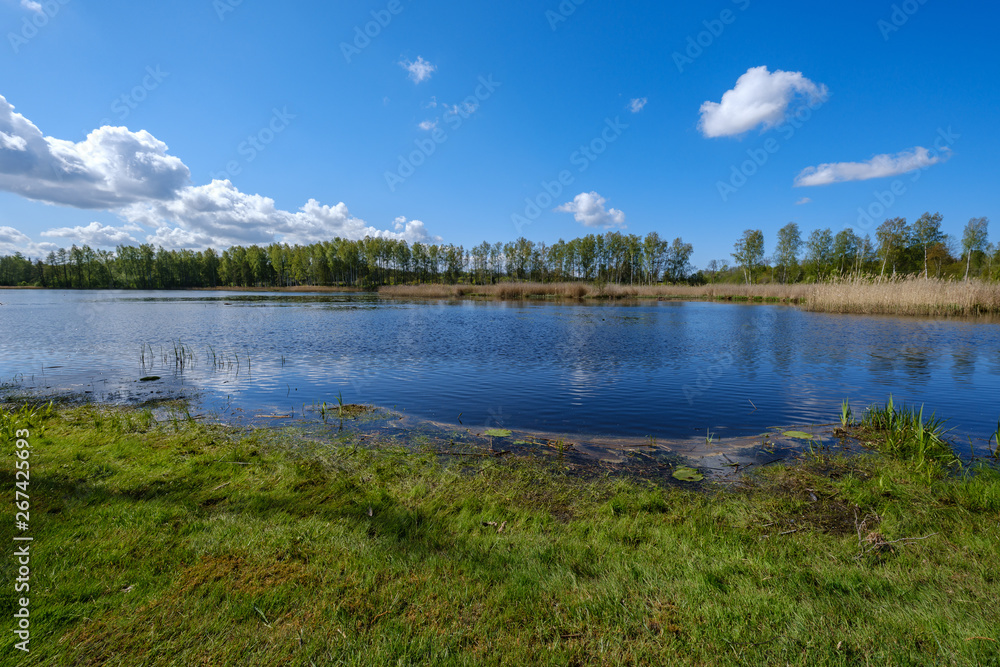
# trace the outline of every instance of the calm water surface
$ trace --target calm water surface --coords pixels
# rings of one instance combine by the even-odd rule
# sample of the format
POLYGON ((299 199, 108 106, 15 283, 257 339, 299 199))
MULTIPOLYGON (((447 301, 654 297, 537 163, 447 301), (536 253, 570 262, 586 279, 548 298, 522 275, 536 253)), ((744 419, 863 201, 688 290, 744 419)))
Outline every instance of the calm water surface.
POLYGON ((210 410, 290 411, 322 401, 376 404, 434 421, 574 434, 651 437, 666 441, 704 437, 707 428, 721 437, 756 434, 769 427, 836 422, 841 400, 848 397, 856 408, 893 396, 939 414, 964 439, 971 436, 981 449, 1000 418, 1000 325, 995 323, 816 314, 785 306, 676 302, 613 304, 386 301, 369 294, 241 294, 214 292, 82 292, 0 289, 0 383, 16 378, 36 390, 87 390, 103 400, 134 400, 154 391, 183 392, 210 410), (179 368, 172 352, 178 340, 195 355, 179 368), (136 382, 149 375, 163 376, 159 382, 136 382))

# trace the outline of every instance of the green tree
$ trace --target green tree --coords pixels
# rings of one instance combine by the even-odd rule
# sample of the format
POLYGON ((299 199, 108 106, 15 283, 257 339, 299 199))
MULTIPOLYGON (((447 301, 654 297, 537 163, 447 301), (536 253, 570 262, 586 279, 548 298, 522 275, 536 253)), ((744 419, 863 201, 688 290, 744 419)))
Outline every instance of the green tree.
POLYGON ((897 265, 905 249, 909 244, 910 230, 905 218, 899 217, 885 220, 876 231, 876 238, 878 242, 878 254, 882 260, 882 265, 880 276, 884 276, 886 267, 891 264, 893 273, 896 273, 897 265))
POLYGON ((970 219, 964 230, 962 240, 962 247, 963 251, 966 256, 967 263, 965 275, 965 280, 968 280, 972 255, 977 252, 981 253, 985 251, 988 241, 988 218, 984 217, 970 219))
POLYGON ((764 265, 764 236, 762 230, 754 230, 746 229, 742 236, 734 245, 734 251, 732 255, 738 265, 742 270, 747 284, 752 284, 757 273, 764 265))
POLYGON ((797 259, 802 245, 800 230, 796 223, 790 222, 778 231, 778 241, 775 252, 774 261, 781 269, 781 283, 787 283, 789 271, 792 271, 792 282, 797 278, 798 268, 798 263, 797 259))
POLYGON ((928 252, 930 247, 944 241, 944 235, 941 229, 941 225, 943 218, 940 213, 931 214, 926 212, 913 224, 912 233, 913 242, 921 247, 923 258, 924 273, 925 279, 929 279, 928 262, 928 252))
POLYGON ((817 281, 823 280, 827 275, 832 264, 834 253, 834 243, 831 229, 812 230, 807 243, 807 254, 808 262, 817 281))

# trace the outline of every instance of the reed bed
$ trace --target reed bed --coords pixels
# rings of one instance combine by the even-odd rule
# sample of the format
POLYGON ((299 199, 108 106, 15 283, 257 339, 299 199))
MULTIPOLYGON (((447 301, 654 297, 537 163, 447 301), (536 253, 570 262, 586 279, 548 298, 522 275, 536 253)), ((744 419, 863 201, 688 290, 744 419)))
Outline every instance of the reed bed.
POLYGON ((797 301, 803 300, 808 290, 808 285, 711 285, 698 286, 676 285, 640 285, 596 284, 577 282, 547 283, 529 282, 510 282, 490 285, 452 285, 430 284, 384 286, 379 289, 379 295, 389 297, 458 298, 467 297, 487 297, 505 299, 542 298, 548 297, 561 298, 704 298, 755 300, 797 301))
POLYGON ((856 278, 816 285, 806 299, 806 308, 815 311, 842 313, 915 315, 936 316, 971 316, 1000 313, 1000 284, 975 280, 966 282, 909 277, 878 280, 856 278))
POLYGON ((552 298, 584 299, 588 298, 693 299, 782 302, 803 304, 806 309, 819 312, 945 316, 971 316, 1000 313, 1000 284, 981 281, 960 282, 916 277, 879 279, 855 277, 827 283, 782 285, 778 284, 714 284, 698 286, 678 285, 638 285, 596 284, 577 282, 554 283, 514 282, 489 285, 449 285, 427 284, 387 286, 380 288, 379 295, 386 297, 449 298, 475 297, 505 299, 552 298))

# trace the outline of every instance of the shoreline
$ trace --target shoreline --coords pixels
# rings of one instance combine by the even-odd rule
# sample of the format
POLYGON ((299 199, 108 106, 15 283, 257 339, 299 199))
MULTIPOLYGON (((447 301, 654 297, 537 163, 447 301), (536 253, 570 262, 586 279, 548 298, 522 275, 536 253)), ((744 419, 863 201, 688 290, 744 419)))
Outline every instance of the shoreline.
MULTIPOLYGON (((873 280, 852 279, 836 282, 791 285, 769 284, 648 285, 638 286, 578 282, 564 283, 503 282, 489 285, 449 284, 425 284, 380 286, 375 293, 355 287, 327 286, 191 288, 165 291, 198 292, 320 294, 325 293, 376 294, 383 299, 449 299, 515 301, 559 301, 570 302, 638 300, 789 304, 809 311, 844 314, 926 316, 943 318, 956 317, 991 318, 1000 315, 1000 284, 975 280, 961 282, 910 277, 873 280)), ((0 289, 48 289, 34 287, 0 289)), ((140 293, 146 290, 126 290, 140 293)))

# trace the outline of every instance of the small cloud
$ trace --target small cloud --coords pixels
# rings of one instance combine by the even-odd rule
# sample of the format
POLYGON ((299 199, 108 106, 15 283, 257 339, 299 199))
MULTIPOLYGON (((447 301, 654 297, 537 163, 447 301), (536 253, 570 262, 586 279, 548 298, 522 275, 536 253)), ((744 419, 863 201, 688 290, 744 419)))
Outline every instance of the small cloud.
POLYGON ((771 74, 765 65, 748 69, 737 81, 734 88, 724 93, 720 102, 705 101, 701 106, 699 128, 705 137, 737 136, 760 126, 766 130, 778 125, 785 119, 788 107, 794 96, 805 96, 812 102, 824 102, 829 93, 826 86, 812 82, 800 72, 789 72, 777 70, 771 74))
POLYGON ((932 156, 927 148, 916 147, 909 151, 904 151, 893 155, 885 154, 877 155, 865 162, 824 163, 816 167, 808 167, 798 174, 794 182, 795 187, 819 186, 848 181, 860 181, 893 176, 925 168, 946 160, 950 151, 946 147, 944 154, 932 156))
POLYGON ((606 199, 595 192, 586 193, 580 193, 572 201, 564 204, 554 210, 558 212, 572 213, 576 221, 587 227, 598 227, 609 228, 617 226, 625 228, 625 213, 613 208, 605 209, 606 199))
POLYGON ((432 109, 437 108, 438 104, 436 96, 431 96, 430 100, 423 105, 423 108, 428 109, 432 109))
POLYGON ((21 4, 22 8, 35 12, 39 13, 43 13, 43 8, 42 4, 36 1, 32 0, 21 0, 21 4))
POLYGON ((431 131, 437 128, 438 124, 437 120, 432 121, 426 120, 418 124, 418 127, 422 130, 427 131, 431 131))
POLYGON ((805 197, 795 202, 795 205, 804 205, 812 202, 811 198, 807 197, 805 197))
POLYGON ((633 113, 638 113, 645 107, 648 102, 648 98, 645 97, 641 98, 636 98, 631 100, 627 108, 633 113))
POLYGON ((32 241, 28 236, 16 229, 8 226, 0 226, 0 256, 11 255, 20 252, 29 257, 39 257, 58 249, 58 245, 51 243, 43 243, 37 244, 32 241))
POLYGON ((468 102, 464 102, 458 105, 443 105, 446 115, 462 115, 465 119, 477 111, 479 107, 478 100, 475 104, 468 102))
POLYGON ((417 61, 412 61, 404 60, 399 63, 402 67, 408 71, 411 79, 418 84, 429 79, 434 71, 436 71, 436 67, 418 55, 417 61))
POLYGON ((42 232, 40 236, 52 238, 64 238, 78 241, 87 245, 98 247, 112 247, 122 244, 137 244, 138 242, 129 232, 143 231, 136 225, 128 225, 121 227, 106 226, 95 221, 86 226, 78 226, 71 228, 57 228, 42 232))

